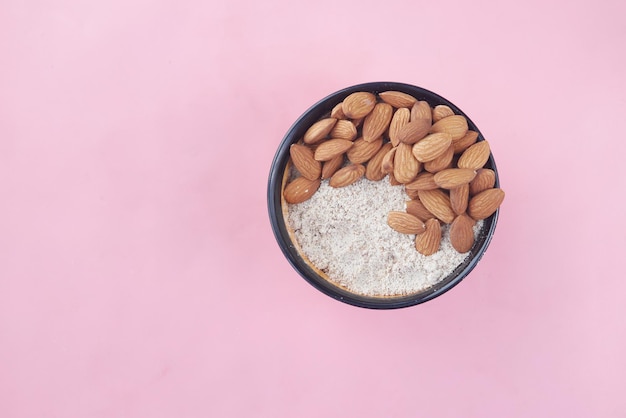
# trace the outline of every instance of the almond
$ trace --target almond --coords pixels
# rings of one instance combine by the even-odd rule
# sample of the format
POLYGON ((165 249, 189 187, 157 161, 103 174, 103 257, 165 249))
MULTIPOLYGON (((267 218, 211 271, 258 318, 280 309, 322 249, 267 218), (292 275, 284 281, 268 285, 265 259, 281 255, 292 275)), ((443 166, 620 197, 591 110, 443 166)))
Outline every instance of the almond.
POLYGON ((329 185, 336 188, 343 187, 347 186, 355 182, 362 177, 365 173, 365 167, 360 164, 350 164, 340 169, 330 178, 329 185))
POLYGON ((467 209, 469 198, 469 194, 470 186, 468 183, 450 190, 450 198, 451 206, 454 212, 458 215, 464 213, 467 209))
POLYGON ((366 162, 372 158, 378 151, 382 147, 383 141, 382 137, 380 137, 376 140, 371 142, 366 141, 365 138, 359 138, 354 142, 352 147, 348 150, 346 155, 351 162, 356 164, 360 164, 366 162))
POLYGON ((419 218, 420 220, 424 221, 436 217, 432 213, 428 211, 419 199, 413 199, 406 202, 406 212, 411 214, 419 218))
POLYGON ((343 139, 351 141, 355 139, 357 135, 357 130, 355 126, 351 121, 347 120, 338 120, 330 132, 330 138, 343 139))
POLYGON ((366 92, 355 92, 346 97, 343 102, 342 109, 344 114, 351 119, 356 119, 363 118, 371 112, 376 104, 376 97, 372 93, 366 92))
POLYGON ((449 197, 440 188, 435 190, 422 190, 418 191, 419 199, 429 212, 430 212, 443 222, 448 224, 452 222, 456 215, 452 209, 449 197))
POLYGON ((327 136, 330 132, 334 126, 338 119, 332 118, 327 118, 319 121, 313 124, 305 133, 303 139, 304 143, 308 144, 312 144, 318 142, 327 136))
POLYGON ((483 167, 488 160, 490 155, 490 147, 488 141, 480 141, 471 146, 465 150, 461 156, 458 161, 458 168, 466 168, 470 169, 477 170, 483 167))
POLYGON ((384 144, 372 158, 367 162, 365 177, 372 181, 378 181, 383 179, 386 173, 382 172, 382 163, 383 159, 388 152, 392 149, 392 144, 388 142, 384 144))
POLYGON ((321 163, 315 160, 313 151, 308 146, 297 144, 292 144, 290 147, 290 154, 293 164, 302 176, 310 180, 314 180, 319 178, 321 174, 321 163))
POLYGON ((331 177, 339 168, 341 168, 344 162, 344 154, 340 154, 335 157, 323 163, 321 177, 323 179, 327 179, 331 177))
POLYGON ((466 134, 468 130, 468 126, 467 121, 465 117, 461 115, 452 115, 439 120, 432 125, 430 132, 436 133, 443 132, 450 134, 452 140, 457 140, 461 138, 466 134))
POLYGON ((393 148, 387 152, 383 158, 381 165, 381 169, 383 173, 388 174, 393 172, 394 166, 395 154, 397 150, 397 148, 393 148))
POLYGON ((417 217, 409 213, 396 211, 393 211, 388 214, 387 222, 390 227, 396 231, 400 233, 407 234, 422 234, 425 230, 425 226, 423 222, 417 217))
POLYGON ((478 170, 476 175, 474 179, 470 182, 469 189, 469 193, 473 196, 487 189, 494 188, 496 178, 494 170, 483 168, 478 170))
POLYGON ((429 104, 425 101, 419 101, 415 103, 411 109, 411 121, 415 120, 420 119, 428 120, 430 125, 432 122, 432 111, 429 104))
POLYGON ((330 160, 335 157, 344 153, 353 146, 353 142, 341 139, 330 139, 320 144, 316 149, 314 154, 314 158, 319 161, 326 161, 330 160))
POLYGON ((425 119, 417 119, 411 121, 400 128, 397 135, 397 139, 401 142, 408 144, 413 144, 424 138, 428 132, 431 126, 429 121, 425 119))
POLYGON ((398 182, 394 176, 392 171, 388 174, 389 178, 389 181, 390 185, 395 186, 402 185, 402 183, 398 182))
POLYGON ((405 108, 401 108, 396 110, 394 114, 390 123, 389 130, 389 138, 393 146, 397 146, 401 142, 398 138, 398 134, 401 128, 405 125, 410 121, 410 113, 409 109, 405 108))
POLYGON ((359 128, 361 125, 364 119, 365 118, 356 118, 351 120, 355 127, 359 128))
POLYGON ((345 114, 343 112, 343 103, 338 103, 331 111, 330 116, 331 118, 340 119, 345 119, 347 118, 345 114))
POLYGON ((453 247, 460 253, 464 253, 470 251, 474 243, 474 233, 473 228, 475 221, 465 214, 461 214, 455 218, 450 227, 450 241, 453 247))
POLYGON ((408 191, 426 190, 434 190, 440 187, 435 183, 433 174, 428 172, 423 172, 418 174, 414 181, 410 182, 405 185, 405 189, 408 191))
POLYGON ((446 169, 439 172, 434 175, 434 180, 437 185, 442 188, 447 189, 453 189, 462 185, 467 184, 475 178, 476 171, 471 169, 457 168, 449 168, 451 169, 446 169))
POLYGON ((428 256, 437 252, 439 248, 442 236, 440 223, 435 219, 430 219, 425 222, 425 231, 421 234, 417 235, 415 241, 415 249, 423 255, 428 256))
POLYGON ((396 91, 387 91, 385 92, 379 93, 379 97, 386 103, 394 107, 399 108, 409 108, 418 100, 410 95, 402 92, 396 91))
POLYGON ((310 180, 304 177, 298 177, 286 186, 283 192, 283 196, 288 203, 295 204, 305 201, 311 197, 319 188, 321 181, 320 179, 310 180))
POLYGON ((475 220, 479 220, 484 219, 492 215, 496 211, 503 201, 505 195, 504 191, 499 188, 493 188, 482 191, 470 199, 468 206, 468 214, 475 220))
POLYGON ((450 135, 442 132, 443 133, 436 133, 428 135, 420 141, 413 145, 412 152, 416 159, 421 162, 426 162, 431 161, 445 153, 451 144, 452 142, 450 135))
POLYGON ((368 142, 374 141, 378 138, 388 129, 393 113, 393 109, 391 105, 387 103, 378 103, 368 115, 364 118, 363 125, 363 138, 368 142))
POLYGON ((465 136, 460 139, 453 142, 454 149, 454 153, 457 154, 461 153, 476 142, 478 137, 478 133, 474 131, 468 131, 465 136))
POLYGON ((420 170, 420 163, 415 158, 412 152, 412 146, 401 142, 396 148, 397 150, 395 154, 393 171, 395 179, 400 183, 405 184, 412 181, 416 176, 420 170))
POLYGON ((445 105, 438 105, 433 108, 432 113, 432 119, 435 123, 436 122, 446 117, 454 115, 453 111, 449 106, 445 105))
POLYGON ((424 165, 424 169, 429 172, 434 173, 438 172, 444 169, 452 167, 452 162, 454 155, 454 148, 452 143, 445 152, 439 156, 432 160, 425 163, 424 165))

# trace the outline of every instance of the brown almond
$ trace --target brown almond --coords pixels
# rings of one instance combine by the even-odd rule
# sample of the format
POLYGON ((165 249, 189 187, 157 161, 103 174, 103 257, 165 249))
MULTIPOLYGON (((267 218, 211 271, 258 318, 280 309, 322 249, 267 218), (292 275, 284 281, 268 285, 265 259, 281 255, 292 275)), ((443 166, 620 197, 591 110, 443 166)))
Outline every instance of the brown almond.
POLYGON ((330 138, 343 139, 351 141, 355 139, 357 135, 357 130, 355 126, 351 121, 347 120, 338 120, 337 122, 330 132, 330 138))
POLYGON ((435 219, 430 219, 425 222, 425 231, 422 233, 416 236, 415 245, 416 250, 423 255, 428 256, 438 252, 442 236, 440 223, 435 219))
POLYGON ((293 164, 302 176, 310 180, 314 180, 319 178, 321 174, 321 163, 314 159, 314 153, 310 148, 304 145, 296 144, 292 144, 290 147, 290 154, 293 164))
POLYGON ((453 141, 454 150, 454 154, 460 154, 476 142, 478 137, 478 132, 469 130, 460 140, 453 141))
POLYGON ((386 103, 396 108, 409 108, 418 100, 409 94, 397 91, 387 91, 385 92, 379 93, 379 97, 386 103))
POLYGON ((451 206, 449 196, 440 189, 433 190, 421 190, 417 192, 420 200, 425 207, 430 212, 443 222, 448 224, 452 222, 456 216, 451 206))
POLYGON ((432 113, 432 119, 435 123, 436 122, 446 117, 454 115, 453 111, 449 106, 445 105, 438 105, 433 108, 432 113))
POLYGON ((381 171, 382 169, 383 173, 388 174, 393 172, 395 156, 397 150, 396 146, 389 151, 385 155, 382 162, 381 167, 381 171))
POLYGON ((388 174, 389 178, 389 181, 390 185, 395 186, 402 185, 402 183, 398 182, 395 178, 392 171, 388 174))
POLYGON ((351 119, 352 123, 358 128, 360 127, 364 119, 365 118, 354 118, 356 119, 351 119))
POLYGON ((321 181, 320 179, 310 180, 304 177, 299 177, 288 183, 283 192, 283 196, 288 203, 295 204, 303 202, 310 198, 319 188, 321 181))
POLYGON ((474 179, 476 175, 476 171, 471 169, 461 168, 449 168, 451 169, 446 169, 439 172, 434 175, 434 180, 437 185, 442 188, 447 189, 453 189, 462 185, 467 184, 474 179))
POLYGON ((494 188, 496 178, 494 170, 483 168, 478 170, 476 175, 474 179, 470 182, 469 189, 469 193, 473 196, 487 189, 494 188))
POLYGON ((482 191, 470 199, 468 206, 468 214, 475 220, 479 220, 484 219, 492 215, 498 208, 501 204, 505 196, 504 191, 499 188, 493 188, 482 191))
POLYGON ((430 212, 426 208, 419 199, 413 199, 406 202, 406 212, 411 214, 419 218, 420 220, 425 221, 432 218, 436 217, 430 212))
POLYGON ((305 133, 303 139, 304 143, 308 144, 312 144, 318 142, 326 137, 330 132, 334 126, 338 119, 332 118, 325 118, 313 124, 305 133))
POLYGON ((434 181, 434 174, 427 172, 422 172, 417 175, 415 179, 411 182, 406 184, 405 188, 408 194, 409 191, 428 190, 432 190, 440 188, 434 181))
POLYGON ((432 160, 425 163, 424 166, 425 170, 431 173, 436 173, 447 168, 451 168, 454 155, 454 148, 452 143, 445 152, 439 156, 432 160))
POLYGON ((429 124, 432 124, 432 112, 429 104, 425 101, 417 101, 411 109, 411 121, 419 119, 429 120, 429 124))
POLYGON ((409 109, 405 108, 398 108, 395 112, 390 123, 389 130, 389 138, 393 146, 397 146, 401 142, 398 138, 398 134, 401 128, 405 125, 410 121, 410 113, 409 109))
POLYGON ((470 169, 477 170, 481 168, 485 165, 489 158, 490 154, 490 147, 488 141, 480 141, 471 146, 464 151, 460 157, 457 164, 459 168, 466 168, 470 169))
POLYGON ((454 249, 461 253, 465 253, 471 250, 474 243, 474 233, 473 228, 475 221, 465 214, 459 214, 451 224, 449 233, 450 235, 450 242, 454 249))
POLYGON ((326 161, 330 160, 335 157, 344 153, 353 146, 353 142, 341 139, 331 139, 321 143, 316 149, 314 154, 314 158, 319 161, 326 161))
POLYGON ((344 159, 344 154, 340 154, 335 157, 327 161, 323 162, 322 168, 321 179, 328 179, 340 168, 341 168, 344 163, 345 157, 344 159))
POLYGON ((363 118, 371 112, 376 104, 376 97, 372 93, 366 92, 355 92, 346 97, 343 102, 342 109, 344 114, 351 119, 356 119, 363 118))
POLYGON ((425 230, 425 225, 420 219, 413 215, 405 212, 393 211, 388 214, 387 222, 390 227, 396 231, 403 234, 422 234, 425 230))
POLYGON ((461 115, 452 115, 439 120, 432 125, 430 132, 436 133, 443 132, 449 133, 453 141, 462 138, 466 134, 468 130, 468 126, 467 121, 465 117, 461 115))
POLYGON ((345 119, 347 118, 345 114, 343 112, 343 103, 339 103, 335 106, 334 106, 332 110, 331 109, 330 117, 333 118, 340 120, 345 119))
POLYGON ((417 142, 426 136, 430 128, 430 121, 423 119, 417 119, 411 121, 400 128, 397 134, 397 139, 401 142, 407 144, 413 144, 417 142))
POLYGON ((392 144, 388 142, 384 144, 372 158, 367 162, 365 177, 372 181, 378 181, 383 179, 386 173, 382 171, 382 162, 385 156, 392 148, 392 144))
POLYGON ((412 150, 413 154, 418 161, 423 162, 432 161, 446 152, 452 142, 450 135, 445 132, 430 134, 415 144, 413 146, 412 150))
POLYGON ((420 170, 420 163, 415 158, 412 152, 412 146, 401 142, 396 148, 397 150, 395 154, 393 171, 395 179, 402 184, 410 183, 416 176, 420 170))
POLYGON ((368 115, 364 118, 362 131, 364 140, 368 142, 374 141, 378 138, 388 129, 393 113, 393 107, 387 103, 378 103, 368 115))
POLYGON ((380 137, 374 141, 370 142, 367 141, 363 138, 359 138, 355 140, 352 147, 348 150, 346 154, 349 160, 350 161, 355 164, 359 164, 364 163, 371 159, 378 151, 382 147, 383 141, 382 137, 380 137))
POLYGON ((343 187, 347 186, 355 182, 361 178, 365 173, 365 167, 360 164, 350 164, 340 169, 330 178, 329 185, 336 188, 343 187))
POLYGON ((469 194, 470 184, 465 184, 450 190, 450 198, 451 206, 454 212, 458 215, 464 213, 467 209, 469 198, 469 194))

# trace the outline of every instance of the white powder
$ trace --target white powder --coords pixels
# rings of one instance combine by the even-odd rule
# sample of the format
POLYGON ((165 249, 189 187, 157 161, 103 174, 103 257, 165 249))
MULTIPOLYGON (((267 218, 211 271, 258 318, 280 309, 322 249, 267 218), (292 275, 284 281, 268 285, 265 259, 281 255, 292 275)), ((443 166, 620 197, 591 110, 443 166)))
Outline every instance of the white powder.
MULTIPOLYGON (((303 253, 313 265, 327 274, 330 280, 354 293, 371 296, 390 296, 414 293, 432 286, 446 277, 467 258, 468 253, 460 254, 450 245, 448 224, 442 227, 443 238, 438 252, 430 256, 422 256, 415 248, 415 235, 400 234, 386 225, 389 211, 402 211, 406 209, 405 202, 409 199, 402 186, 391 186, 387 178, 376 183, 363 178, 351 185, 341 188, 330 188, 327 180, 323 181, 318 191, 308 200, 302 203, 288 206, 288 220, 303 253)), ((484 222, 479 221, 473 229, 476 238, 484 222)))

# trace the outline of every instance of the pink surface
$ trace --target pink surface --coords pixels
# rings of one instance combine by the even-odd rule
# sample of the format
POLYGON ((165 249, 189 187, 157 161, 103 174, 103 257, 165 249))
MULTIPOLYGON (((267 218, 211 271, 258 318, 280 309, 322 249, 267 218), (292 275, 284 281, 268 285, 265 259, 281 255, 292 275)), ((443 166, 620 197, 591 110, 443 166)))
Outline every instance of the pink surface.
POLYGON ((0 338, 0 417, 625 417, 626 283, 622 267, 626 242, 623 121, 626 113, 625 5, 620 1, 530 2, 435 2, 321 1, 305 7, 300 2, 122 1, 4 1, 0 4, 0 338), (371 311, 352 307, 327 298, 300 278, 284 259, 272 235, 266 209, 266 183, 271 159, 285 131, 306 108, 331 92, 363 81, 400 81, 422 86, 447 97, 469 114, 490 141, 507 195, 496 234, 485 257, 467 280, 440 299, 400 311, 371 311))

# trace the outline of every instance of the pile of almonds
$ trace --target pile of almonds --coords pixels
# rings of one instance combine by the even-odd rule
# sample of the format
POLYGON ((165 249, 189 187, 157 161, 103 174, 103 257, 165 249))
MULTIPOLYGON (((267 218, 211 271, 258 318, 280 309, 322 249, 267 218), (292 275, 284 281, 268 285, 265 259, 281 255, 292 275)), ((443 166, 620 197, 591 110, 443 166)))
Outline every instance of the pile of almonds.
POLYGON ((476 221, 490 217, 504 200, 504 190, 495 187, 495 171, 484 167, 491 154, 488 141, 477 141, 478 133, 468 129, 466 117, 455 114, 446 104, 432 107, 426 102, 400 91, 385 91, 377 95, 367 92, 352 93, 333 108, 329 116, 314 123, 297 144, 290 145, 291 161, 301 175, 286 185, 283 195, 286 201, 293 204, 307 200, 318 190, 322 179, 328 179, 331 187, 345 187, 363 177, 376 182, 387 176, 392 185, 403 185, 410 199, 406 204, 406 212, 389 212, 388 225, 400 233, 416 235, 415 247, 422 255, 431 255, 438 251, 442 237, 441 223, 450 224, 450 240, 453 247, 461 253, 469 251, 474 243, 473 227, 476 221))

